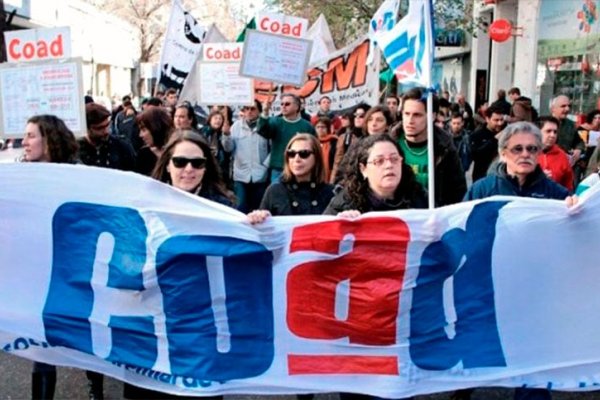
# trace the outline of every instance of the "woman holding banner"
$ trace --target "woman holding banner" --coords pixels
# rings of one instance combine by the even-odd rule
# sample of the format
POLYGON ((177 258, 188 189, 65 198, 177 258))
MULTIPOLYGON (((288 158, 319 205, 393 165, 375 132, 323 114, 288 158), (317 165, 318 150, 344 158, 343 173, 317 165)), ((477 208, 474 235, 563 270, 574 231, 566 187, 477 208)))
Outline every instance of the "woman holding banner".
MULTIPOLYGON (((52 115, 40 115, 31 117, 27 122, 24 139, 22 143, 24 149, 23 162, 42 162, 75 164, 77 160, 78 145, 74 135, 62 120, 52 115)), ((56 383, 56 366, 38 362, 34 362, 32 374, 32 399, 53 399, 56 383)))
POLYGON ((363 139, 348 153, 349 161, 346 171, 346 178, 343 184, 343 189, 339 191, 329 204, 324 213, 328 214, 354 218, 365 212, 374 211, 386 211, 413 208, 427 208, 427 195, 422 186, 418 183, 412 170, 404 161, 403 153, 396 141, 386 134, 373 135, 363 139))
MULTIPOLYGON (((190 130, 179 130, 174 132, 157 162, 152 174, 153 178, 187 192, 218 203, 232 207, 234 203, 232 194, 228 192, 222 180, 217 162, 208 144, 200 134, 190 130)), ((174 399, 191 398, 172 395, 138 387, 125 382, 123 392, 123 397, 129 399, 174 399)), ((224 396, 208 396, 201 399, 216 400, 222 400, 224 396)))
POLYGON ((248 214, 248 218, 251 223, 262 223, 269 215, 312 215, 321 214, 333 196, 333 186, 327 183, 325 177, 325 171, 320 143, 317 138, 310 134, 301 133, 294 136, 287 145, 284 154, 285 160, 284 169, 280 181, 273 183, 267 188, 259 209, 248 214))

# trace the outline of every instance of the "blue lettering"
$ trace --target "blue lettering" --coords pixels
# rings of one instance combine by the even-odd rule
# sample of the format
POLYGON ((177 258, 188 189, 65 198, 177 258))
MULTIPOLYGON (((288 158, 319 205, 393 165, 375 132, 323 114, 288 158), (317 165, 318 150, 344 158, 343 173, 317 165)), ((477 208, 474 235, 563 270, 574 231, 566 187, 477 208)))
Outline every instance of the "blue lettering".
MULTIPOLYGON (((108 267, 108 286, 116 289, 143 290, 142 270, 146 257, 146 243, 147 231, 144 221, 136 210, 125 208, 83 203, 65 203, 58 208, 53 218, 53 263, 49 291, 43 313, 43 319, 47 341, 51 346, 67 346, 93 355, 91 331, 89 318, 92 312, 94 297, 91 281, 99 237, 106 232, 114 238, 114 245, 108 267)), ((150 316, 146 317, 112 317, 110 321, 113 345, 112 352, 109 358, 114 361, 135 362, 139 366, 152 367, 156 359, 157 349, 157 342, 150 316)))
POLYGON ((411 314, 410 353, 413 362, 420 368, 428 370, 448 370, 461 361, 466 368, 505 366, 506 364, 498 333, 495 310, 491 262, 496 227, 499 211, 508 202, 487 202, 476 205, 468 218, 465 230, 455 228, 445 233, 440 241, 430 244, 423 253, 419 273, 413 295, 411 314), (450 339, 446 332, 447 325, 443 306, 443 284, 450 277, 454 277, 454 302, 457 318, 454 337, 450 339))
POLYGON ((168 239, 158 249, 156 266, 159 285, 163 294, 163 301, 166 312, 171 370, 173 374, 210 381, 221 381, 245 378, 259 375, 268 369, 274 357, 273 333, 272 278, 272 253, 259 244, 233 238, 202 236, 180 236, 168 239), (215 310, 210 291, 214 282, 208 281, 211 271, 223 271, 224 292, 220 311, 215 310), (219 348, 217 326, 228 331, 228 342, 219 348))

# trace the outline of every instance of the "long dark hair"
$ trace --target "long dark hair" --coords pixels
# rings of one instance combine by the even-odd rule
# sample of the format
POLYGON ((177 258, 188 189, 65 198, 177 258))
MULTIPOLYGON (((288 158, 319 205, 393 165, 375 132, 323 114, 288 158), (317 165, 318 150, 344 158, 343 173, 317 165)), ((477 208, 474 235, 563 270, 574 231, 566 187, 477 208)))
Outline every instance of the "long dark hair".
POLYGON ((151 107, 136 116, 136 121, 140 130, 144 128, 148 129, 153 139, 154 146, 160 149, 165 145, 174 129, 173 120, 169 113, 161 107, 151 107))
MULTIPOLYGON (((404 158, 404 154, 401 148, 395 140, 387 134, 379 134, 366 137, 360 139, 356 146, 352 146, 347 156, 350 161, 346 165, 344 188, 350 204, 357 209, 363 212, 370 210, 369 197, 369 193, 370 189, 368 180, 364 178, 361 172, 361 165, 366 166, 370 150, 376 143, 383 142, 392 143, 400 155, 404 158)), ((396 200, 404 199, 408 200, 411 206, 415 203, 416 198, 423 193, 423 188, 417 181, 412 168, 403 161, 402 164, 402 174, 400 182, 395 191, 394 196, 396 200)))
POLYGON ((37 125, 45 144, 50 162, 55 163, 75 163, 77 159, 77 155, 79 146, 75 137, 71 130, 67 127, 63 120, 53 115, 37 115, 28 119, 27 123, 31 123, 37 125))
POLYGON ((151 176, 155 179, 165 183, 171 184, 170 177, 167 167, 170 161, 175 148, 178 144, 186 141, 194 144, 200 148, 204 154, 206 161, 205 171, 201 183, 203 193, 206 189, 209 193, 221 194, 233 202, 234 196, 226 189, 217 160, 213 154, 209 145, 203 136, 191 130, 176 130, 171 136, 155 166, 151 176))

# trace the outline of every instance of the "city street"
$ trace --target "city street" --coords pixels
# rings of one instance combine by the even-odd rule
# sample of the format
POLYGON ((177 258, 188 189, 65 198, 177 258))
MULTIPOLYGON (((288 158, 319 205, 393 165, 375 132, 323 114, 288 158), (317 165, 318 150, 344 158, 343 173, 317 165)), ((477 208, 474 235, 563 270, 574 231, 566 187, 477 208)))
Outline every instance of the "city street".
MULTIPOLYGON (((31 361, 1 352, 0 353, 0 400, 30 399, 30 383, 31 361)), ((59 368, 55 399, 87 399, 85 372, 71 368, 59 368)), ((512 398, 512 389, 480 389, 474 392, 472 398, 474 400, 500 400, 512 398)), ((600 392, 584 393, 562 393, 556 392, 552 394, 554 400, 595 400, 600 399, 600 392)), ((110 378, 106 378, 104 386, 106 399, 122 399, 122 383, 110 378)), ((266 400, 277 399, 294 400, 295 396, 253 396, 231 395, 225 396, 225 400, 266 400)), ((417 400, 445 400, 450 398, 450 392, 434 395, 417 397, 417 400)), ((334 394, 321 394, 316 396, 314 400, 337 400, 338 396, 334 394)))

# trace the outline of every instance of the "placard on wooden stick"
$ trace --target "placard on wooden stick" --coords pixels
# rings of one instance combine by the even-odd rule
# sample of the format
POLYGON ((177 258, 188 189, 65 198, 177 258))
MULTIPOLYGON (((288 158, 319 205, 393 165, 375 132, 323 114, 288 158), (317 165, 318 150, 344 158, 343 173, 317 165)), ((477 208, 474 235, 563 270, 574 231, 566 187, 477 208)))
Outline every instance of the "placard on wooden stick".
POLYGON ((312 46, 311 40, 290 37, 251 30, 247 30, 244 45, 242 60, 239 75, 282 84, 290 84, 296 86, 302 86, 306 79, 306 73, 309 63, 312 46))

